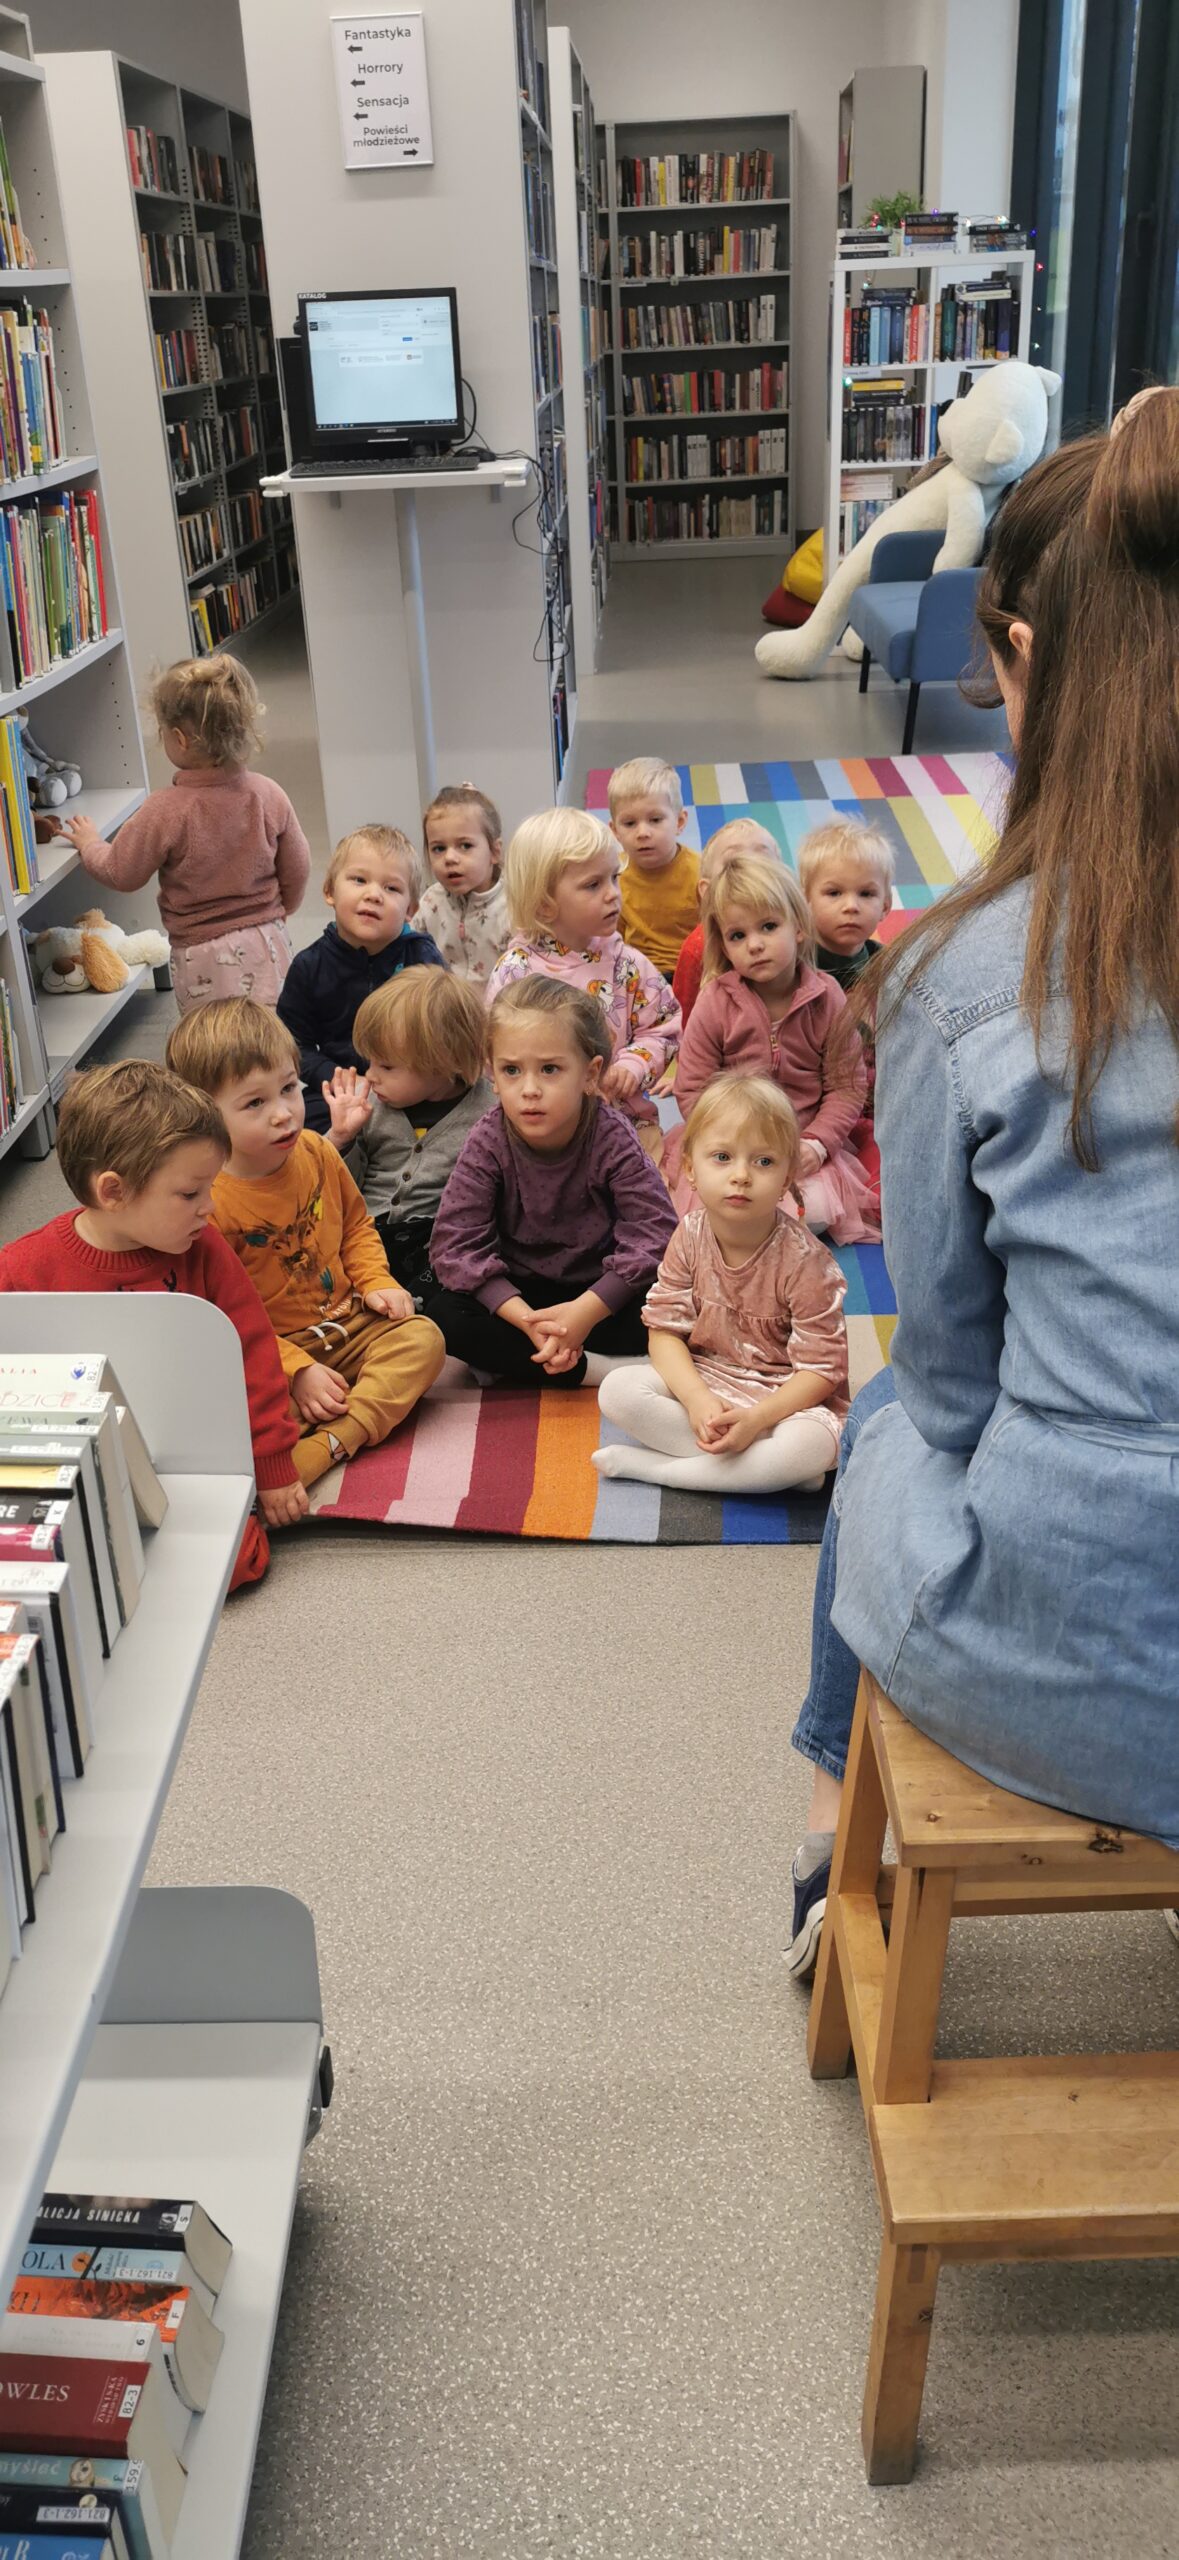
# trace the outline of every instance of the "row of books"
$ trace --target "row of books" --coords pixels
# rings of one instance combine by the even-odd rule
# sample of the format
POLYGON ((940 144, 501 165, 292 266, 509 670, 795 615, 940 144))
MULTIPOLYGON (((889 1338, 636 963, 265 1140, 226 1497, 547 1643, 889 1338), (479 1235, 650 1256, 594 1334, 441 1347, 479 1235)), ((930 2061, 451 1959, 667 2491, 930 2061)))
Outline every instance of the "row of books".
POLYGON ((227 408, 219 412, 218 421, 222 458, 226 468, 231 468, 258 454, 259 442, 257 419, 251 406, 244 404, 236 408, 227 408))
POLYGON ((779 410, 787 404, 788 366, 767 363, 751 370, 702 370, 660 374, 644 368, 624 375, 623 408, 626 415, 670 415, 779 410))
POLYGON ((18 896, 26 894, 40 878, 38 855, 19 715, 14 713, 0 721, 0 827, 11 886, 18 896))
POLYGON ((239 289, 239 280, 236 243, 224 234, 201 230, 195 240, 197 269, 202 291, 213 293, 233 292, 239 289))
POLYGON ((230 538, 235 549, 242 549, 261 539, 273 526, 267 504, 257 489, 251 489, 227 501, 225 512, 229 527, 230 538))
POLYGON ((108 628, 102 538, 95 490, 63 490, 33 502, 0 507, 0 692, 14 690, 104 634, 108 628))
POLYGON ((775 294, 729 300, 640 305, 629 301, 620 308, 623 349, 681 348, 781 343, 775 294))
POLYGON ((560 386, 562 378, 561 349, 559 318, 556 312, 543 309, 532 313, 533 374, 535 395, 539 402, 560 386))
POLYGON ((593 300, 582 303, 583 364, 588 370, 606 350, 607 342, 605 316, 599 304, 593 300))
POLYGON ((891 383, 874 382, 859 389, 853 384, 845 395, 842 436, 842 459, 852 462, 911 462, 925 459, 927 414, 923 404, 913 402, 902 380, 891 383))
POLYGON ((281 573, 279 560, 263 559, 254 566, 195 590, 190 597, 190 621, 196 655, 210 653, 261 616, 294 581, 281 573))
POLYGON ((51 2192, 43 2195, 0 2326, 0 2553, 10 2560, 170 2560, 187 2484, 187 2441, 192 2418, 209 2407, 225 2336, 214 2315, 233 2259, 231 2241, 195 2199, 124 2199, 51 2192))
POLYGON ((763 225, 757 228, 736 228, 726 225, 690 232, 620 233, 618 245, 620 279, 673 278, 771 272, 779 265, 777 225, 763 225))
POLYGON ((533 0, 515 0, 515 27, 518 75, 521 95, 532 107, 541 125, 548 128, 548 105, 546 67, 536 50, 533 0))
POLYGON ((238 208, 256 215, 260 215, 260 199, 256 167, 253 162, 234 158, 234 179, 238 208))
POLYGON ((859 304, 845 307, 843 352, 844 362, 860 365, 898 363, 918 365, 926 361, 928 306, 911 286, 865 288, 859 304))
POLYGON ((885 478, 856 481, 854 474, 850 474, 841 481, 838 535, 840 556, 846 555, 882 512, 893 503, 893 484, 885 478))
POLYGON ((219 504, 181 515, 178 520, 181 550, 187 576, 211 567, 228 555, 231 545, 224 510, 219 504))
POLYGON ((225 425, 224 417, 219 420, 189 418, 168 422, 167 432, 173 488, 177 493, 215 476, 220 466, 221 457, 217 429, 225 425))
POLYGON ((783 427, 763 429, 749 435, 680 434, 653 439, 627 436, 625 450, 627 483, 639 484, 662 480, 729 477, 741 478, 786 472, 787 430, 783 427))
POLYGON ((0 1985, 21 1953, 24 1931, 35 1922, 42 1881, 51 1874, 53 1842, 67 1828, 71 1788, 84 1777, 94 1733, 101 1729, 104 1667, 137 1606, 145 1566, 141 1528, 158 1526, 167 1504, 145 1445, 103 1357, 6 1355, 0 1362, 0 1744, 0 1985))
POLYGON ((254 292, 268 292, 268 273, 264 242, 259 238, 246 238, 244 242, 247 287, 254 292))
POLYGON ((254 369, 260 375, 274 374, 276 370, 273 338, 268 322, 256 321, 253 325, 253 341, 254 369))
POLYGON ((844 226, 837 233, 838 254, 845 256, 902 257, 906 251, 921 254, 932 248, 947 247, 966 257, 999 252, 1023 251, 1028 245, 1026 228, 1003 217, 962 222, 957 213, 932 211, 906 215, 902 224, 891 231, 876 223, 844 226))
POLYGON ((197 291, 198 285, 194 240, 184 231, 166 231, 148 228, 139 232, 140 255, 145 284, 149 291, 197 291))
POLYGON ((53 330, 46 309, 34 310, 28 303, 0 305, 0 478, 14 479, 38 474, 66 457, 66 441, 57 386, 53 330))
POLYGON ((774 196, 774 154, 759 148, 752 151, 620 158, 617 163, 617 201, 622 207, 667 206, 735 202, 753 202, 774 196))
POLYGON ((156 133, 144 125, 127 124, 126 133, 132 184, 139 192, 180 194, 180 180, 176 145, 170 136, 156 133))
POLYGON ((226 157, 196 145, 189 145, 189 156, 194 198, 199 202, 231 207, 234 201, 229 161, 226 157))
POLYGON ((0 122, 0 269, 32 268, 38 263, 36 254, 22 224, 19 202, 12 176, 5 133, 0 122))
POLYGON ((645 498, 628 500, 625 513, 626 537, 631 544, 642 545, 679 541, 706 543, 778 535, 786 531, 786 491, 781 488, 740 497, 716 494, 678 500, 645 498))
POLYGON ((252 371, 252 352, 249 331, 243 322, 231 322, 209 330, 210 377, 214 380, 236 380, 252 371))
POLYGON ((200 354, 196 333, 190 327, 154 332, 154 345, 158 376, 162 390, 168 390, 199 384, 203 378, 200 354))
POLYGON ((523 161, 523 173, 526 229, 530 255, 555 263, 555 215, 553 193, 548 172, 539 159, 526 154, 523 161))
POLYGON ((12 1125, 24 1103, 25 1093, 10 993, 6 980, 0 979, 0 1132, 7 1131, 12 1125))
POLYGON ((1011 356, 1019 345, 1020 296, 1008 277, 990 278, 977 285, 963 283, 944 287, 934 313, 932 339, 935 361, 974 361, 1011 356))

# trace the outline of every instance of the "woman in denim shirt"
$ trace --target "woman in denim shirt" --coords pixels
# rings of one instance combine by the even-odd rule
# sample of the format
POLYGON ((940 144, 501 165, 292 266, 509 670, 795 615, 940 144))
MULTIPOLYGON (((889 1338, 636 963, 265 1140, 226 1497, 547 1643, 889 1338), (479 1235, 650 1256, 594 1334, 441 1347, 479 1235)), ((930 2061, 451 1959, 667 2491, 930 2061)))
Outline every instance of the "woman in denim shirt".
POLYGON ((1179 702, 1179 392, 1160 392, 1112 438, 1086 438, 1037 466, 1002 510, 978 605, 1019 757, 1003 839, 990 866, 950 893, 883 963, 877 1097, 885 1246, 899 1311, 890 1367, 852 1405, 816 1591, 811 1684, 792 1740, 816 1768, 807 1836, 797 1856, 791 1972, 809 1973, 817 1947, 860 1662, 918 1727, 996 1784, 1179 1845, 1179 702))

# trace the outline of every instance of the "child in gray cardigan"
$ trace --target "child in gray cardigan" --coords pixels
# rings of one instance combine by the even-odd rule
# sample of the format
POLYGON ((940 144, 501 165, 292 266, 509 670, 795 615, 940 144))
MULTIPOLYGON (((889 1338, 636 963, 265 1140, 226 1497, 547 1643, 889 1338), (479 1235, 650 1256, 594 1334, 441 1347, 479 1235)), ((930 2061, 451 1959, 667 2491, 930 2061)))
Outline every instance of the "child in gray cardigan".
POLYGON ((345 1156, 398 1278, 420 1306, 436 1287, 430 1265, 430 1238, 442 1193, 469 1133, 496 1099, 482 1074, 487 1022, 480 990, 443 969, 411 966, 374 991, 361 1006, 353 1026, 353 1045, 366 1064, 364 1075, 341 1067, 323 1090, 330 1116, 329 1138, 345 1156))

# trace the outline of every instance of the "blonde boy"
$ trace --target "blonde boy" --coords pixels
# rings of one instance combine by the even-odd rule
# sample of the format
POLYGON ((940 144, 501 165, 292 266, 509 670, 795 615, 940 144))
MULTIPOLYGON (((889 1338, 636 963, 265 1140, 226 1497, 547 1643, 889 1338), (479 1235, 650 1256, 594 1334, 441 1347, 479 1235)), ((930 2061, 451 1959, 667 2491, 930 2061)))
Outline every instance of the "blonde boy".
POLYGON ((277 1016, 245 998, 203 1005, 182 1020, 169 1041, 168 1064, 178 1076, 215 1101, 230 1139, 229 1165, 212 1184, 212 1218, 254 1283, 269 1316, 302 1434, 293 1455, 303 1485, 315 1483, 335 1462, 385 1438, 407 1415, 438 1374, 446 1353, 438 1328, 414 1314, 413 1301, 394 1279, 360 1194, 336 1151, 324 1138, 305 1129, 297 1044, 277 1016))
POLYGON ((421 891, 420 863, 415 847, 400 829, 370 822, 351 831, 335 847, 324 883, 324 895, 334 914, 320 940, 295 954, 278 1000, 278 1013, 299 1046, 307 1125, 326 1132, 330 1118, 323 1090, 339 1066, 359 1068, 360 1060, 352 1044, 352 1026, 362 1003, 374 989, 408 966, 446 964, 429 934, 412 930, 406 920, 421 891))
POLYGON ((678 839, 686 817, 676 770, 656 758, 634 758, 613 770, 608 787, 610 823, 625 860, 622 878, 622 930, 625 941, 643 953, 669 979, 675 967, 683 941, 696 923, 699 857, 678 839))
POLYGON ((895 866, 892 848, 883 832, 859 821, 839 820, 811 832, 799 846, 798 875, 810 909, 816 939, 816 966, 834 977, 846 993, 882 946, 871 936, 891 902, 895 866))

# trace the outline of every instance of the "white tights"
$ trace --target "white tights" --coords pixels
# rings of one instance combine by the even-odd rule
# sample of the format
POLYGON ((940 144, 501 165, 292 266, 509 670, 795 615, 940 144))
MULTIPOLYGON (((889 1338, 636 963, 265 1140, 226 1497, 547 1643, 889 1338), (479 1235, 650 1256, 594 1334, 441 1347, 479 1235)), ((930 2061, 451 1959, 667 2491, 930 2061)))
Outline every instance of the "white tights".
POLYGON ((606 1477, 627 1477, 684 1490, 717 1493, 767 1493, 819 1482, 836 1463, 830 1427, 814 1409, 785 1418, 737 1455, 711 1454, 700 1449, 687 1414, 648 1360, 615 1368, 603 1380, 598 1394, 601 1413, 628 1433, 640 1446, 612 1444, 594 1452, 593 1464, 606 1477))

